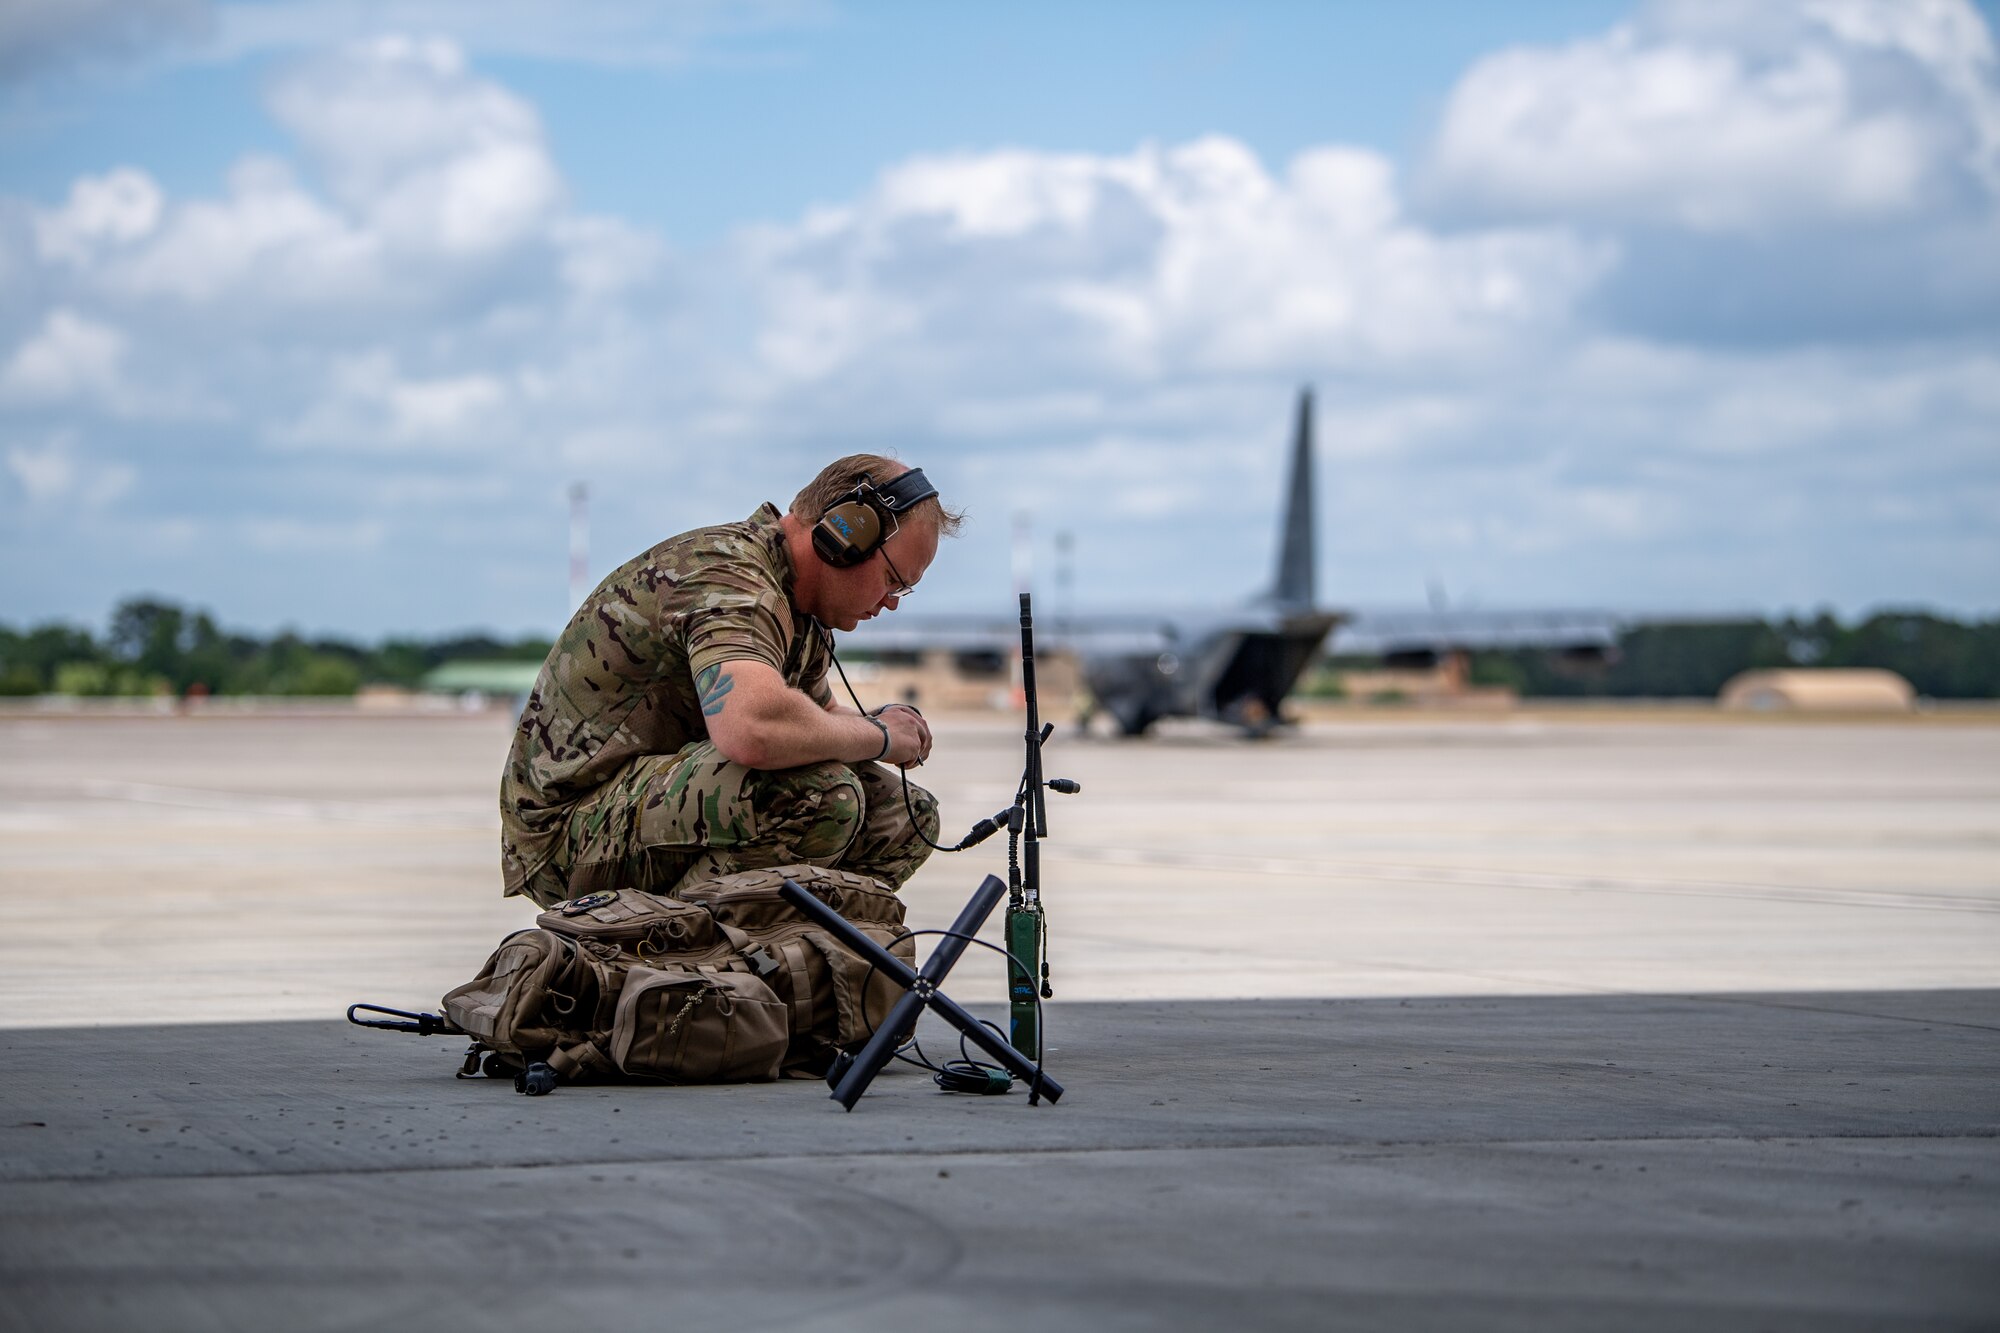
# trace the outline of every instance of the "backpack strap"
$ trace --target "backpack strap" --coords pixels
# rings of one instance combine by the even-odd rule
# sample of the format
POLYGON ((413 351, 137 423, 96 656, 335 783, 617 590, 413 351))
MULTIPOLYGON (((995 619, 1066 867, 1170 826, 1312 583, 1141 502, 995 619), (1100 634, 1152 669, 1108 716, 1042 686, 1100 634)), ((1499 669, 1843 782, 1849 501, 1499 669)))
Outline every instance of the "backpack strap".
POLYGON ((791 1032, 796 1037, 809 1037, 815 1030, 815 1019, 812 978, 809 970, 806 944, 799 940, 791 940, 780 946, 778 952, 790 981, 791 1032))
POLYGON ((803 941, 823 955, 829 970, 836 1013, 836 1043, 841 1045, 866 1040, 873 1032, 872 1016, 867 1012, 864 978, 872 968, 828 935, 815 931, 803 935, 803 941))
POLYGON ((617 1072, 616 1064, 592 1041, 586 1040, 573 1046, 555 1049, 544 1062, 565 1080, 572 1080, 581 1072, 613 1074, 617 1072))
POLYGON ((739 927, 718 921, 717 925, 732 947, 759 978, 768 982, 774 980, 774 975, 783 971, 789 982, 791 1032, 796 1037, 806 1037, 814 1031, 813 987, 806 948, 798 939, 774 945, 761 943, 739 927))
POLYGON ((568 937, 555 935, 562 953, 561 961, 553 967, 545 983, 548 994, 548 1006, 553 1013, 566 1018, 573 1014, 579 1002, 580 981, 587 971, 575 941, 568 937))
POLYGON ((755 974, 765 980, 782 965, 772 950, 739 927, 718 921, 717 924, 732 948, 748 962, 755 974))

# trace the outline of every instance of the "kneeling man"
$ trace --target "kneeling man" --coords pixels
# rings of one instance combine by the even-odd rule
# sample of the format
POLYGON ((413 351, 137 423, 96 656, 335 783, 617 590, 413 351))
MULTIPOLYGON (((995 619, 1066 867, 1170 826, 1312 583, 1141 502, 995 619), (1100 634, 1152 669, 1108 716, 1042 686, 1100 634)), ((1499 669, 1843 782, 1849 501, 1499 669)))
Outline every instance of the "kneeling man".
POLYGON ((789 863, 837 867, 901 885, 925 859, 939 823, 931 794, 910 786, 911 823, 899 777, 883 765, 920 765, 932 749, 930 729, 914 708, 891 704, 868 716, 835 703, 827 681, 832 636, 897 605, 923 577, 940 545, 961 523, 919 471, 874 455, 853 455, 829 465, 781 513, 768 502, 745 521, 701 528, 668 539, 616 570, 585 600, 554 645, 521 717, 501 782, 502 864, 506 894, 524 894, 545 907, 584 893, 630 887, 668 894, 684 879, 789 863))

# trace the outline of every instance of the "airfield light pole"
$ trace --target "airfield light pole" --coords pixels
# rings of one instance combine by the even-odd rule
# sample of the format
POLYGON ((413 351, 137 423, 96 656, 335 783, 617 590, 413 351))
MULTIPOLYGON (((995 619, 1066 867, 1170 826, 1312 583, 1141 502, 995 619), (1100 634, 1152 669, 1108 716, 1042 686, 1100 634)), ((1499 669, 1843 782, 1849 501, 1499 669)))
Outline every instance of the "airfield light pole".
POLYGON ((1057 628, 1060 636, 1071 628, 1074 617, 1074 533, 1068 530, 1061 530, 1055 534, 1056 558, 1055 580, 1057 592, 1057 628))
POLYGON ((569 611, 573 613, 590 591, 588 576, 588 494, 586 484, 578 480, 569 487, 569 611))

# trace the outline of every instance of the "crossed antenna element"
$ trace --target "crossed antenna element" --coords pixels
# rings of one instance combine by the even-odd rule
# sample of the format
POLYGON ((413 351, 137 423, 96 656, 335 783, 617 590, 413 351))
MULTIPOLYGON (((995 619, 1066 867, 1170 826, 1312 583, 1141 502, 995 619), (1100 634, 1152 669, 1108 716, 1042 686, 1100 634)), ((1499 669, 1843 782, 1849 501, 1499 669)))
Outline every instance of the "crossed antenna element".
POLYGON ((834 1098, 849 1112, 914 1027, 922 1010, 928 1008, 1027 1085, 1031 1106, 1044 1096, 1052 1103, 1059 1100, 1064 1089, 1006 1040, 938 989, 941 984, 1008 888, 999 878, 988 874, 920 969, 913 969, 792 880, 785 880, 779 892, 785 901, 841 940, 847 947, 872 964, 905 992, 858 1055, 840 1055, 827 1076, 834 1098))

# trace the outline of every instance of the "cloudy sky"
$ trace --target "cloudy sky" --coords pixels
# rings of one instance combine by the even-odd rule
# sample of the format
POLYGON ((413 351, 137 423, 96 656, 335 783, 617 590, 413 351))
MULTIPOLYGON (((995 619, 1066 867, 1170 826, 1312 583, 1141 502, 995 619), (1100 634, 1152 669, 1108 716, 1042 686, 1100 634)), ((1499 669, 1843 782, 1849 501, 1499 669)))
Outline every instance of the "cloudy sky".
POLYGON ((1992 6, 1953 0, 1607 3, 937 5, 799 0, 643 5, 515 0, 0 0, 0 622, 92 621, 140 591, 210 607, 231 626, 343 632, 550 631, 566 613, 567 486, 591 488, 595 575, 663 536, 785 498, 827 457, 870 447, 922 464, 972 519, 921 590, 927 607, 1005 610, 1013 516, 1028 514, 1039 585, 1052 584, 1056 533, 1073 533, 1078 605, 1181 604, 1244 593, 1267 577, 1293 394, 1317 389, 1322 597, 1337 605, 1481 604, 1687 612, 1927 605, 1960 614, 2000 611, 2000 89, 1992 6))

